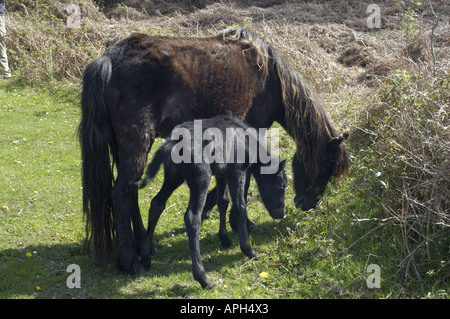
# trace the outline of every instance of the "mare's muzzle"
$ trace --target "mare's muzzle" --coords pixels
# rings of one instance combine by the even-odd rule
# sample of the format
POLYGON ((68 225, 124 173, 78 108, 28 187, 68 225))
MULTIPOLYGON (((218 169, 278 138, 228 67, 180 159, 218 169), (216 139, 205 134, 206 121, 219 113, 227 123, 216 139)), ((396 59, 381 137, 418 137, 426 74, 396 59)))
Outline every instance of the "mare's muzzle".
POLYGON ((270 213, 271 217, 275 219, 283 219, 285 216, 285 209, 283 208, 278 208, 276 209, 270 213))
POLYGON ((294 201, 296 208, 299 208, 301 205, 302 210, 305 211, 312 209, 313 209, 316 207, 320 200, 320 198, 303 196, 304 195, 294 196, 294 201))

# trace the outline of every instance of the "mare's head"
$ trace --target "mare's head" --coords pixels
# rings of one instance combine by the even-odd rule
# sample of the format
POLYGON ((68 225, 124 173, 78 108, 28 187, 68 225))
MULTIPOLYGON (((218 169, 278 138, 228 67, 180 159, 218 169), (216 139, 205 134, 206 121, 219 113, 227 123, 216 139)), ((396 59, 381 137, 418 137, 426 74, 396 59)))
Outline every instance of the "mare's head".
POLYGON ((345 146, 343 142, 348 136, 347 132, 342 136, 333 138, 322 148, 322 152, 317 157, 317 172, 312 172, 308 171, 298 153, 293 157, 294 185, 296 194, 294 201, 297 208, 301 206, 304 211, 315 208, 322 197, 328 182, 332 176, 339 177, 346 174, 348 169, 348 154, 345 146))
POLYGON ((275 173, 272 174, 261 172, 261 166, 257 165, 253 165, 252 173, 257 183, 260 194, 263 202, 271 217, 277 219, 282 219, 285 215, 285 196, 287 181, 285 170, 286 160, 278 161, 279 165, 275 173))

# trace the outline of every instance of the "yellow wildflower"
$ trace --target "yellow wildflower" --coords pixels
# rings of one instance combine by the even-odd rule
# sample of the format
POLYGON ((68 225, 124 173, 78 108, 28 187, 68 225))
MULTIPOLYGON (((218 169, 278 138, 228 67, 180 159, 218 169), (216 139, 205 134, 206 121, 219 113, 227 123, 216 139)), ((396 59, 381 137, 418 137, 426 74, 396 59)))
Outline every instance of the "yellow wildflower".
POLYGON ((268 278, 269 274, 266 272, 264 271, 260 273, 259 276, 260 277, 264 279, 268 278))
POLYGON ((26 257, 30 257, 33 255, 29 252, 27 252, 26 257))

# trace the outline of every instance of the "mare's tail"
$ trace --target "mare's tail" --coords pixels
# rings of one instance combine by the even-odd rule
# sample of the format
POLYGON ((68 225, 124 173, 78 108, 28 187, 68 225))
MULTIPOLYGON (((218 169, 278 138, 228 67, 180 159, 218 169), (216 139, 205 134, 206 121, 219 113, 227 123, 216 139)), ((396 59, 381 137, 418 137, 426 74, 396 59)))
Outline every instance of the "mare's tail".
POLYGON ((112 66, 110 58, 106 56, 102 56, 93 61, 86 69, 83 76, 83 84, 81 104, 81 120, 78 131, 81 148, 82 164, 83 210, 85 220, 86 238, 86 248, 93 248, 94 256, 101 262, 105 262, 105 257, 112 258, 114 253, 113 240, 115 235, 111 197, 111 193, 113 182, 113 165, 111 165, 110 153, 115 149, 115 140, 107 107, 104 97, 104 90, 111 78, 112 66))

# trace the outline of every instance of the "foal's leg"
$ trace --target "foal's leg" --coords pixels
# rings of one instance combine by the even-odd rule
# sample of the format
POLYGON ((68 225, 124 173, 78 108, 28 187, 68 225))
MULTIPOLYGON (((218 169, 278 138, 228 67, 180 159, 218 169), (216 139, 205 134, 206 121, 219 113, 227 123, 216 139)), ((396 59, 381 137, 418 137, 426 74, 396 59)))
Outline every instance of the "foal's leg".
MULTIPOLYGON (((237 232, 238 231, 237 227, 236 210, 234 206, 233 204, 230 210, 230 214, 229 217, 230 225, 233 231, 237 232)), ((247 170, 246 175, 245 188, 244 199, 245 197, 245 202, 247 202, 248 195, 248 191, 250 184, 251 178, 251 174, 249 170, 247 170)), ((255 226, 255 224, 249 220, 247 215, 246 220, 246 226, 248 231, 252 230, 255 226)))
POLYGON ((184 218, 187 230, 189 241, 189 246, 191 255, 193 274, 195 280, 196 280, 201 284, 202 288, 214 288, 213 284, 207 279, 201 259, 199 239, 199 235, 201 227, 201 215, 206 199, 208 188, 210 182, 211 176, 207 171, 199 172, 201 175, 195 174, 196 175, 191 174, 189 179, 186 175, 185 178, 190 190, 190 200, 184 218))
POLYGON ((151 205, 149 210, 148 225, 147 234, 143 245, 140 252, 144 266, 145 271, 149 269, 151 263, 150 258, 151 254, 155 253, 156 249, 154 248, 153 239, 154 232, 158 221, 161 215, 165 208, 167 201, 173 192, 182 184, 184 180, 182 175, 177 172, 176 169, 172 169, 166 165, 164 172, 164 181, 162 186, 160 190, 156 196, 152 200, 151 205))
POLYGON ((247 256, 251 258, 256 258, 256 253, 252 248, 249 241, 248 234, 247 226, 246 222, 247 222, 246 202, 244 194, 245 194, 245 171, 237 170, 230 171, 226 173, 226 177, 233 205, 235 208, 235 213, 237 224, 237 228, 239 236, 241 251, 247 256))
POLYGON ((219 210, 220 218, 220 225, 219 229, 218 236, 221 242, 221 244, 224 248, 228 248, 231 246, 231 242, 227 235, 226 222, 226 214, 229 202, 228 194, 227 192, 225 180, 223 177, 216 177, 217 184, 216 188, 217 194, 217 205, 219 210))
POLYGON ((210 217, 210 213, 216 204, 217 200, 217 191, 216 187, 212 190, 208 192, 206 200, 205 205, 202 212, 202 221, 209 218, 210 217))

